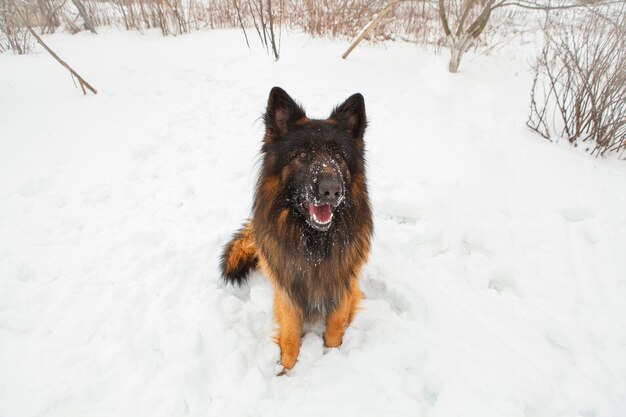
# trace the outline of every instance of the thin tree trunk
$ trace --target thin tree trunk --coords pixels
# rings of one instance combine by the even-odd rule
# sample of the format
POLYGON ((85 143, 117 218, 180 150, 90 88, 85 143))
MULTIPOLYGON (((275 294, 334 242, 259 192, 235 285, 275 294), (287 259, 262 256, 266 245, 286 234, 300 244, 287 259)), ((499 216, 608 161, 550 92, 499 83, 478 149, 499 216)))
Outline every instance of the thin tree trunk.
POLYGON ((83 5, 80 0, 72 0, 73 4, 75 5, 79 12, 85 23, 85 25, 93 34, 97 34, 97 33, 94 26, 91 21, 83 5))
POLYGON ((262 27, 263 42, 267 52, 268 48, 267 29, 267 25, 265 21, 263 9, 263 2, 262 0, 258 0, 259 2, 258 11, 260 19, 261 29, 262 27))
POLYGON ((478 17, 469 25, 467 29, 463 29, 471 8, 477 5, 475 0, 466 0, 462 5, 461 15, 457 24, 456 32, 451 30, 449 21, 446 13, 444 0, 438 0, 438 11, 440 20, 450 51, 449 72, 453 73, 457 72, 463 55, 467 50, 473 39, 478 38, 485 28, 489 20, 491 11, 496 0, 486 0, 478 17))
POLYGON ((276 41, 273 26, 273 15, 271 5, 271 0, 267 0, 267 7, 269 18, 269 26, 272 49, 276 60, 280 59, 279 58, 278 52, 276 46, 276 41))
POLYGON ((234 5, 237 13, 238 21, 239 22, 243 32, 247 46, 248 46, 249 49, 250 47, 247 35, 242 19, 239 5, 238 4, 237 0, 232 0, 234 1, 234 5))
POLYGON ((254 25, 261 43, 263 47, 263 38, 259 29, 259 26, 256 20, 254 10, 252 7, 252 5, 251 0, 248 0, 248 4, 250 11, 251 16, 253 20, 254 25))
POLYGON ((449 63, 449 72, 454 73, 456 73, 458 70, 462 56, 464 51, 460 49, 459 45, 455 45, 450 47, 450 51, 451 55, 449 63))

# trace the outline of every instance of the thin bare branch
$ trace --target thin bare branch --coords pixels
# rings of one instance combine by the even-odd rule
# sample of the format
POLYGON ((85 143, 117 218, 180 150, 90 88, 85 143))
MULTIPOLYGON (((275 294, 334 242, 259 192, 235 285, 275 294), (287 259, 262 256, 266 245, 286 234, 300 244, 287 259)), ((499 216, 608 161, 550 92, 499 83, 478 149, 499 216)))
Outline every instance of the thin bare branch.
POLYGON ((98 92, 86 81, 72 68, 64 61, 53 51, 48 46, 37 34, 31 27, 21 11, 14 2, 14 0, 7 0, 15 9, 23 24, 42 47, 51 55, 63 66, 70 72, 72 76, 78 79, 79 83, 84 94, 86 95, 85 87, 91 91, 95 94, 98 92))

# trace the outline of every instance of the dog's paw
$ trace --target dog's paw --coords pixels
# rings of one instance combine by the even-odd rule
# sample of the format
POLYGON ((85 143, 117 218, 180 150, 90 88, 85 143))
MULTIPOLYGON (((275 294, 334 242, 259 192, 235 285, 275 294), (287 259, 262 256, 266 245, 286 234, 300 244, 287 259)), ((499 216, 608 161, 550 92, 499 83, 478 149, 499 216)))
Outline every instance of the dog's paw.
POLYGON ((323 338, 324 342, 324 347, 327 348, 338 348, 342 343, 343 334, 330 336, 332 335, 325 334, 323 338))
POLYGON ((283 367, 281 371, 276 374, 276 376, 282 376, 289 375, 289 369, 283 367))

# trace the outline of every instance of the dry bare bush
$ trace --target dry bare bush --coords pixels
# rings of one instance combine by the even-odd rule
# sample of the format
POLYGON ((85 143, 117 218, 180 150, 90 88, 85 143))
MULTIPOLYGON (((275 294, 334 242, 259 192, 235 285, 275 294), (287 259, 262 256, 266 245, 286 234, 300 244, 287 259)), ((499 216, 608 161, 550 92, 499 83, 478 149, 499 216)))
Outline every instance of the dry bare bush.
MULTIPOLYGON (((365 26, 381 9, 387 2, 383 0, 165 0, 82 0, 83 12, 69 0, 18 0, 31 3, 40 10, 38 14, 45 17, 50 22, 36 21, 32 25, 46 32, 52 32, 58 23, 73 33, 83 30, 85 26, 91 29, 103 25, 122 26, 128 30, 143 31, 157 27, 164 35, 185 33, 189 31, 207 28, 242 28, 247 42, 251 46, 254 36, 275 58, 279 52, 281 28, 285 27, 295 30, 301 30, 314 36, 348 39, 352 38, 357 30, 365 26)), ((402 40, 440 47, 443 43, 437 15, 436 0, 404 0, 390 11, 365 38, 371 41, 388 40, 402 40)))
MULTIPOLYGON (((376 24, 362 37, 370 41, 389 40, 403 40, 434 47, 437 51, 446 46, 451 50, 450 70, 457 71, 462 55, 471 47, 485 53, 505 41, 509 33, 524 29, 511 24, 512 18, 520 8, 535 9, 544 1, 556 8, 567 2, 615 1, 619 0, 81 0, 83 8, 76 5, 77 0, 18 0, 35 5, 38 14, 47 18, 32 25, 44 32, 53 31, 59 23, 72 33, 88 28, 95 33, 95 27, 102 25, 122 26, 129 30, 143 31, 156 28, 166 35, 175 35, 206 28, 240 28, 248 45, 256 43, 252 38, 257 38, 263 48, 277 58, 280 51, 281 28, 285 27, 295 30, 301 30, 314 36, 349 39, 376 19, 376 24), (394 6, 383 16, 379 15, 392 2, 394 6)), ((14 49, 13 43, 0 41, 4 48, 14 49)), ((19 28, 11 27, 13 34, 20 33, 19 28)))
POLYGON ((340 37, 348 37, 353 35, 354 29, 365 24, 372 16, 376 11, 377 2, 372 1, 346 0, 326 0, 322 1, 308 0, 304 0, 301 2, 291 2, 290 7, 289 20, 292 26, 300 26, 305 32, 315 36, 325 36, 333 38, 340 37))
MULTIPOLYGON (((32 43, 27 25, 36 28, 39 33, 44 34, 54 33, 58 27, 64 25, 74 32, 82 30, 82 24, 78 23, 77 18, 80 13, 78 7, 82 4, 80 0, 29 0, 0 0, 0 52, 11 50, 19 54, 28 53, 32 43), (17 6, 26 20, 26 24, 19 18, 16 8, 17 6)), ((88 24, 87 20, 83 24, 88 24)))
MULTIPOLYGON (((472 48, 486 54, 511 39, 511 35, 534 30, 534 25, 523 20, 529 12, 523 12, 522 0, 518 3, 508 3, 503 0, 391 0, 384 3, 382 8, 377 9, 371 18, 361 30, 343 56, 345 59, 363 38, 367 38, 368 34, 374 33, 374 38, 393 39, 402 39, 432 46, 439 50, 443 47, 449 48, 451 55, 449 67, 450 72, 457 72, 464 53, 472 48), (502 7, 515 5, 519 7, 502 7), (385 36, 386 32, 392 36, 385 36)), ((535 0, 528 0, 536 4, 535 0)))
POLYGON ((351 39, 368 27, 373 20, 377 20, 376 24, 364 38, 370 41, 391 40, 402 40, 427 44, 435 44, 439 37, 439 24, 437 20, 436 3, 431 0, 394 0, 390 1, 376 0, 326 0, 322 1, 306 0, 301 2, 294 1, 290 5, 288 22, 291 27, 300 28, 311 35, 345 39, 351 39))
MULTIPOLYGON (((280 39, 277 40, 277 35, 274 30, 275 22, 275 11, 272 7, 271 0, 266 0, 265 3, 261 0, 247 0, 247 4, 254 27, 261 43, 268 53, 271 51, 277 61, 279 59, 280 39)), ((242 18, 240 14, 238 14, 238 18, 245 35, 245 30, 242 18)), ((282 8, 281 12, 280 16, 282 16, 282 8)), ((241 12, 238 7, 238 12, 241 12)))
POLYGON ((30 34, 22 25, 12 4, 4 0, 0 0, 0 52, 3 52, 11 50, 18 54, 25 54, 29 52, 31 48, 30 34))
MULTIPOLYGON (((557 12, 575 9, 600 9, 606 5, 621 4, 624 0, 438 0, 438 11, 442 27, 450 53, 449 71, 453 73, 457 72, 463 55, 472 44, 476 44, 477 41, 489 25, 494 26, 493 14, 500 10, 515 8, 530 11, 557 12)), ((512 29, 500 26, 499 29, 505 31, 512 29)))
POLYGON ((31 26, 31 23, 26 12, 27 8, 26 4, 20 3, 15 0, 5 0, 11 8, 11 11, 15 13, 18 24, 25 28, 36 41, 60 64, 70 72, 72 79, 78 82, 84 94, 86 95, 88 90, 97 95, 97 91, 68 64, 55 53, 34 30, 31 26))
POLYGON ((626 5, 622 4, 620 8, 610 8, 600 12, 586 13, 580 24, 564 24, 550 20, 544 25, 545 45, 534 67, 535 75, 531 96, 530 114, 527 125, 547 139, 565 137, 573 146, 585 145, 587 150, 597 157, 616 152, 623 158, 626 151, 626 5))
MULTIPOLYGON (((188 20, 185 15, 186 9, 181 0, 116 0, 111 2, 117 9, 121 18, 122 22, 127 30, 134 30, 143 31, 147 29, 159 29, 165 35, 174 35, 188 33, 188 20)), ((112 14, 110 10, 104 9, 104 13, 112 14)))

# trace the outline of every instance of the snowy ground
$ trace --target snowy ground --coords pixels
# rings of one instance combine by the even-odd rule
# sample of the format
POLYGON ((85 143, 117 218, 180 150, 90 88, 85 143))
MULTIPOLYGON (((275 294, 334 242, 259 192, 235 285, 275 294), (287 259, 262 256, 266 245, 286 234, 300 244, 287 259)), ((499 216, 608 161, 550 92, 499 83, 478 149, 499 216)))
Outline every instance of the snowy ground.
POLYGON ((73 88, 68 73, 41 50, 31 56, 0 55, 0 417, 57 416, 340 416, 621 417, 626 415, 626 167, 621 161, 595 159, 564 144, 549 144, 524 127, 530 83, 526 55, 500 51, 498 57, 466 57, 458 75, 447 74, 447 59, 402 43, 359 47, 347 62, 338 58, 347 44, 283 35, 282 59, 276 64, 259 48, 249 51, 238 31, 215 31, 174 38, 109 30, 99 35, 53 35, 45 39, 101 93, 86 97, 73 88), (271 287, 258 272, 247 287, 236 289, 220 285, 217 268, 220 248, 249 213, 262 129, 260 119, 270 87, 280 85, 304 104, 310 116, 326 117, 334 106, 356 91, 364 94, 371 124, 366 137, 376 232, 373 253, 360 281, 367 297, 340 349, 324 351, 319 328, 306 334, 298 364, 288 377, 275 377, 279 352, 272 340, 271 287))

